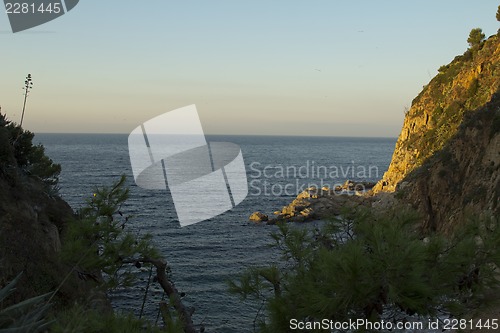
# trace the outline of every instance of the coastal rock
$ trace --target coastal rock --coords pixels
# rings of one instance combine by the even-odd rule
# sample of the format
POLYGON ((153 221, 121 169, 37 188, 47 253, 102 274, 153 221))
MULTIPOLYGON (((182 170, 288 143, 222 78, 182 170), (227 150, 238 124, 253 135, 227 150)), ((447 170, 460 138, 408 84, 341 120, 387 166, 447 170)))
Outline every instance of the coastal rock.
POLYGON ((253 213, 252 213, 249 218, 250 221, 259 222, 268 221, 269 219, 269 217, 265 214, 262 213, 258 211, 253 213))
POLYGON ((283 207, 280 213, 276 217, 269 219, 268 224, 275 224, 281 222, 303 222, 324 219, 339 215, 344 207, 369 206, 373 200, 368 196, 357 196, 353 194, 347 194, 326 188, 319 189, 312 187, 305 190, 297 195, 297 197, 288 205, 283 207))
POLYGON ((465 221, 472 216, 500 216, 500 126, 495 127, 495 123, 500 125, 500 92, 485 106, 478 110, 463 123, 456 136, 449 141, 441 150, 419 168, 411 172, 396 188, 396 195, 419 211, 423 218, 422 229, 430 231, 435 231, 447 233, 453 230, 454 226, 465 221))
POLYGON ((356 192, 360 195, 372 189, 376 184, 376 182, 362 181, 358 181, 346 180, 343 185, 336 186, 334 190, 337 192, 352 192, 356 193, 356 192))
MULTIPOLYGON (((20 272, 24 272, 16 289, 16 293, 20 299, 24 299, 39 295, 38 290, 33 287, 33 281, 41 281, 42 277, 48 281, 54 277, 62 277, 68 275, 68 267, 60 261, 61 239, 61 232, 74 215, 68 204, 58 197, 51 197, 47 195, 44 185, 36 179, 26 177, 22 179, 22 183, 14 183, 6 177, 0 174, 0 253, 2 253, 0 263, 0 285, 11 280, 20 272)), ((90 285, 78 279, 74 274, 67 279, 72 282, 71 287, 64 285, 61 289, 67 300, 77 300, 90 290, 90 285)))
POLYGON ((42 225, 42 229, 45 235, 46 242, 42 243, 42 246, 47 253, 53 252, 54 253, 59 253, 61 249, 61 244, 59 232, 57 228, 54 224, 50 223, 45 223, 47 224, 42 225))

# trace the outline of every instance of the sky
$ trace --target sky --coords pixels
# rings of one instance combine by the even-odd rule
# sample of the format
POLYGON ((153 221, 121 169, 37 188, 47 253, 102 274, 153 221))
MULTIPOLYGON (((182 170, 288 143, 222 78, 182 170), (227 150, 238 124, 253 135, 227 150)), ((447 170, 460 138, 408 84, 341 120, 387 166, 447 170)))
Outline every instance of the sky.
POLYGON ((19 122, 24 98, 22 87, 27 74, 32 73, 34 87, 28 97, 23 127, 37 133, 128 133, 144 122, 160 114, 195 103, 206 134, 295 135, 396 137, 401 129, 405 109, 440 68, 467 49, 467 37, 472 28, 481 27, 487 36, 495 34, 500 24, 495 20, 498 1, 430 0, 413 1, 259 0, 245 1, 223 0, 202 0, 180 1, 82 0, 73 10, 50 22, 23 32, 12 33, 6 13, 0 11, 0 106, 11 120, 19 122))

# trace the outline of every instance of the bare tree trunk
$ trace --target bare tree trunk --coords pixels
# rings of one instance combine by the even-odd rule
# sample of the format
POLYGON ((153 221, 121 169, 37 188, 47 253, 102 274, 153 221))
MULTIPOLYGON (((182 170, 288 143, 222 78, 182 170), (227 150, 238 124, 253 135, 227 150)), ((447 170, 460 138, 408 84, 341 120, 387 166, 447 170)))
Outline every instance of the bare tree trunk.
POLYGON ((122 261, 125 263, 136 263, 134 262, 150 263, 156 267, 158 281, 161 286, 169 298, 173 301, 173 305, 176 310, 179 314, 180 319, 184 328, 184 333, 198 333, 194 326, 191 316, 193 312, 183 304, 179 293, 175 286, 169 281, 166 272, 167 263, 161 259, 145 258, 141 258, 133 261, 122 261))

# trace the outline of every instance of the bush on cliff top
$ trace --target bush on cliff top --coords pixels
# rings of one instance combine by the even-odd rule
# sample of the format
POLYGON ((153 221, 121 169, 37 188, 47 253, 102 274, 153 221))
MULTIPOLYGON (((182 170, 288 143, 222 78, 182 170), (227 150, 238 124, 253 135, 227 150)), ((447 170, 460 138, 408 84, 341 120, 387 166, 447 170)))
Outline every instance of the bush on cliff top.
POLYGON ((46 185, 48 190, 52 191, 57 190, 58 177, 60 173, 61 169, 60 165, 54 163, 50 158, 45 155, 45 148, 40 144, 34 146, 32 141, 34 136, 32 132, 23 129, 18 125, 11 122, 7 119, 5 115, 0 113, 0 175, 7 179, 13 185, 18 183, 20 174, 40 179, 46 185))

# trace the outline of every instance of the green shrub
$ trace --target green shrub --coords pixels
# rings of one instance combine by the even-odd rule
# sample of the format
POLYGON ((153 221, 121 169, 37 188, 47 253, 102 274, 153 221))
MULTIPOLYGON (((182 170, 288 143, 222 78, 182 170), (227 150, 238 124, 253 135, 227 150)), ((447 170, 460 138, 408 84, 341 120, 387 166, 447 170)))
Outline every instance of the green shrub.
MULTIPOLYGON (((87 201, 87 206, 78 212, 78 219, 69 223, 63 235, 63 244, 61 252, 62 261, 72 267, 83 278, 93 282, 95 287, 107 293, 115 288, 130 286, 137 278, 136 270, 142 266, 149 267, 154 263, 158 274, 157 278, 160 283, 160 269, 157 263, 159 255, 152 243, 150 235, 138 236, 126 231, 127 225, 130 221, 131 216, 124 215, 121 211, 121 207, 128 198, 129 190, 124 186, 126 178, 123 176, 110 187, 96 188, 92 198, 87 201)), ((126 316, 109 313, 102 314, 85 308, 76 307, 66 314, 58 315, 58 324, 53 328, 54 332, 154 332, 158 330, 131 316, 126 316), (80 316, 86 320, 79 320, 80 316)), ((173 286, 167 287, 161 286, 170 297, 170 303, 166 302, 162 311, 164 321, 167 327, 164 332, 179 333, 184 331, 181 313, 175 299, 177 292, 173 286)), ((163 267, 164 273, 168 275, 168 267, 163 267)))
POLYGON ((43 145, 33 145, 32 141, 35 134, 24 130, 19 126, 9 121, 6 116, 0 113, 0 172, 10 177, 10 179, 17 179, 15 173, 20 172, 28 176, 40 179, 47 187, 52 192, 57 189, 58 177, 61 171, 60 165, 54 163, 50 158, 45 155, 45 151, 43 145))
POLYGON ((152 244, 150 235, 138 236, 124 230, 131 216, 124 216, 120 210, 122 205, 128 197, 128 189, 124 188, 125 176, 110 187, 97 188, 92 199, 88 200, 87 206, 79 211, 79 219, 69 222, 63 236, 63 245, 61 253, 62 261, 78 269, 79 273, 94 279, 101 288, 107 289, 130 285, 136 276, 133 271, 134 266, 129 263, 140 258, 159 258, 158 252, 152 244))
POLYGON ((471 61, 473 58, 473 52, 469 49, 465 51, 461 59, 464 61, 471 61))
POLYGON ((483 33, 481 28, 476 28, 472 29, 467 40, 472 50, 477 49, 478 49, 485 38, 485 34, 483 33))
POLYGON ((442 107, 440 106, 436 106, 432 114, 432 116, 431 121, 433 125, 438 125, 442 116, 444 111, 442 107))
POLYGON ((406 212, 393 212, 381 215, 366 211, 352 211, 319 229, 309 229, 288 225, 280 225, 278 233, 273 234, 275 245, 282 255, 281 263, 266 269, 260 268, 249 269, 238 281, 229 282, 230 291, 244 298, 253 297, 266 303, 266 313, 260 315, 260 332, 289 332, 290 319, 319 321, 325 318, 337 321, 365 318, 369 320, 392 319, 402 320, 414 315, 434 318, 443 313, 462 317, 472 309, 480 306, 483 293, 489 288, 496 288, 498 284, 494 267, 500 263, 496 245, 500 238, 500 228, 490 228, 497 222, 489 220, 475 221, 458 231, 449 239, 439 235, 429 235, 424 241, 415 229, 416 215, 406 212))
POLYGON ((449 65, 442 65, 438 70, 439 73, 441 74, 445 74, 448 69, 449 69, 449 65))
POLYGON ((479 79, 477 78, 475 78, 471 83, 467 91, 467 98, 474 98, 476 95, 479 89, 479 79))

